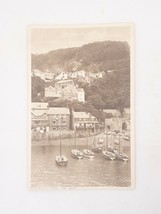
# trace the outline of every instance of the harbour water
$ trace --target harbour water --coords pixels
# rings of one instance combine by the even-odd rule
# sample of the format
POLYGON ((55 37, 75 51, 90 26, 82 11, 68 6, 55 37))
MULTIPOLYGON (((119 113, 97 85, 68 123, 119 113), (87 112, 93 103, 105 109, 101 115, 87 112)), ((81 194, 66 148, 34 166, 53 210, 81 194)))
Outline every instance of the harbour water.
MULTIPOLYGON (((68 159, 68 165, 63 167, 57 165, 55 161, 55 157, 59 154, 60 148, 58 144, 54 145, 40 146, 32 146, 31 153, 31 189, 37 189, 60 188, 62 187, 67 188, 88 187, 131 187, 131 173, 130 142, 126 143, 120 148, 124 152, 129 156, 129 160, 127 162, 116 160, 111 161, 104 158, 101 153, 95 153, 95 157, 92 159, 84 158, 79 160, 71 157, 71 150, 73 147, 73 143, 67 145, 62 143, 62 152, 68 159)), ((77 149, 82 150, 88 147, 86 144, 82 145, 80 144, 77 149)))

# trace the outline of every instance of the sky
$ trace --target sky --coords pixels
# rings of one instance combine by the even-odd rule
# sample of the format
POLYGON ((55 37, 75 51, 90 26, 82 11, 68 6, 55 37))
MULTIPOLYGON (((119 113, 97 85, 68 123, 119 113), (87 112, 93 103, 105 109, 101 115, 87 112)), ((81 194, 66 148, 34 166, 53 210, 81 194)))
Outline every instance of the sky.
POLYGON ((69 26, 45 27, 32 27, 30 30, 30 45, 31 53, 37 54, 50 52, 48 51, 64 48, 75 47, 79 47, 85 44, 86 44, 99 41, 109 41, 107 40, 116 41, 127 41, 130 45, 131 41, 131 38, 130 33, 131 35, 130 27, 129 25, 125 25, 111 26, 99 25, 101 26, 79 26, 73 27, 69 26))

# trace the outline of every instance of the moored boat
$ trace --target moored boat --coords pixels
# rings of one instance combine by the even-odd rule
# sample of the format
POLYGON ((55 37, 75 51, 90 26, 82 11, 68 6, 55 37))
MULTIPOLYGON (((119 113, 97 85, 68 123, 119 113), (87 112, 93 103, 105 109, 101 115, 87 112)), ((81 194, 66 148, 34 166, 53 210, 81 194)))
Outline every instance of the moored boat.
MULTIPOLYGON (((89 132, 88 132, 87 137, 87 149, 84 149, 83 152, 84 157, 89 158, 94 158, 94 152, 92 152, 92 151, 88 149, 89 147, 88 143, 89 144, 88 140, 89 141, 88 137, 89 139, 89 134, 88 136, 89 132)), ((88 131, 88 129, 86 130, 88 131)))
POLYGON ((68 161, 67 157, 63 155, 57 155, 55 160, 56 162, 59 166, 63 166, 67 165, 68 161))
POLYGON ((128 156, 125 154, 121 152, 120 153, 116 152, 114 153, 116 157, 116 159, 126 161, 128 161, 128 156))
POLYGON ((110 160, 114 160, 116 157, 114 153, 112 152, 110 152, 106 150, 104 150, 103 152, 102 150, 103 157, 110 160))
POLYGON ((76 142, 76 131, 74 134, 74 138, 75 148, 71 150, 71 156, 74 158, 78 159, 82 159, 83 157, 83 152, 81 152, 81 151, 77 149, 76 142))
POLYGON ((105 135, 106 133, 106 142, 105 149, 106 150, 102 151, 103 157, 110 160, 114 160, 116 157, 114 153, 112 148, 110 147, 108 147, 108 134, 106 131, 105 135))
POLYGON ((84 149, 83 151, 84 157, 89 158, 94 158, 94 154, 91 150, 87 149, 84 149))
POLYGON ((102 151, 102 146, 98 144, 93 144, 91 147, 92 151, 94 152, 98 152, 102 151))
POLYGON ((62 151, 61 142, 61 137, 59 134, 60 144, 60 154, 56 156, 56 160, 55 158, 56 163, 60 166, 64 166, 68 164, 68 160, 66 156, 64 155, 62 155, 62 151))
POLYGON ((128 161, 128 156, 124 153, 121 151, 121 147, 120 136, 119 137, 119 148, 118 149, 114 149, 114 153, 116 157, 116 159, 124 161, 128 161))
POLYGON ((71 152, 71 156, 74 158, 78 159, 82 159, 83 157, 83 152, 80 151, 76 149, 72 149, 71 152))
POLYGON ((91 147, 92 151, 94 152, 98 152, 102 151, 102 145, 96 142, 96 139, 94 137, 94 141, 91 147))

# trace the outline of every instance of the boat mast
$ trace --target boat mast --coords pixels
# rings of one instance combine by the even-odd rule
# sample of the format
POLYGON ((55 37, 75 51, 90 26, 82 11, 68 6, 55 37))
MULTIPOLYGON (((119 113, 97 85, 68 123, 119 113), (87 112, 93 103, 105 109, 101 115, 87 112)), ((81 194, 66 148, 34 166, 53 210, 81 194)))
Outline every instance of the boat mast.
POLYGON ((87 127, 87 149, 88 147, 89 135, 89 131, 87 127))
POLYGON ((106 150, 108 147, 108 134, 106 129, 106 150))
POLYGON ((60 144, 60 158, 62 156, 62 152, 61 145, 61 134, 59 134, 60 144))
POLYGON ((76 150, 76 129, 74 132, 74 138, 75 148, 76 150))
POLYGON ((119 139, 119 155, 120 153, 120 135, 118 133, 119 139))

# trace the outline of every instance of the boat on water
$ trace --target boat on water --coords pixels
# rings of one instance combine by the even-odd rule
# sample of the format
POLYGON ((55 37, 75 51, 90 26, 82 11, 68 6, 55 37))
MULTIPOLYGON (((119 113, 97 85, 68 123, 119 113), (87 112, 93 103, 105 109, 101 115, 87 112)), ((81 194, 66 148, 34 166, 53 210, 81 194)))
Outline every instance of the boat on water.
POLYGON ((83 152, 81 152, 81 151, 77 149, 76 135, 76 131, 74 134, 74 141, 75 145, 74 149, 71 150, 71 156, 74 158, 78 159, 82 159, 83 157, 83 152))
POLYGON ((123 136, 123 140, 124 139, 128 141, 130 140, 130 137, 127 135, 123 136))
POLYGON ((60 134, 59 136, 60 142, 59 152, 60 151, 59 155, 57 155, 55 160, 57 164, 57 165, 62 166, 64 166, 68 164, 68 160, 66 156, 62 154, 61 138, 60 134))
POLYGON ((117 149, 115 149, 113 150, 116 157, 116 159, 124 161, 128 161, 128 156, 124 153, 121 151, 121 147, 120 136, 119 137, 119 145, 118 143, 119 148, 117 149))
POLYGON ((102 151, 102 146, 98 144, 93 144, 91 147, 92 151, 94 152, 98 152, 102 151))
POLYGON ((92 152, 92 151, 88 149, 88 145, 89 141, 88 143, 89 139, 88 140, 89 137, 87 133, 87 149, 84 149, 83 152, 84 157, 89 158, 94 158, 94 152, 92 152))
POLYGON ((106 131, 105 135, 106 133, 106 141, 105 150, 102 151, 103 157, 110 160, 114 160, 116 157, 114 153, 112 148, 108 146, 108 134, 106 131))
POLYGON ((114 153, 107 150, 103 150, 105 151, 102 151, 103 157, 110 160, 114 160, 116 157, 114 153))
POLYGON ((116 159, 126 161, 128 161, 128 157, 125 153, 116 151, 115 149, 114 152, 114 153, 116 157, 116 159))
POLYGON ((88 149, 84 149, 83 151, 84 157, 89 158, 94 158, 94 152, 92 152, 92 151, 88 149))
POLYGON ((63 155, 57 155, 55 161, 56 159, 56 163, 60 166, 64 166, 67 165, 68 161, 67 157, 63 155))
POLYGON ((72 149, 71 152, 71 156, 74 158, 78 159, 82 159, 83 157, 83 152, 80 151, 76 149, 72 149))
POLYGON ((96 139, 94 137, 94 141, 91 147, 92 151, 94 152, 98 152, 102 151, 102 145, 96 142, 96 139))

